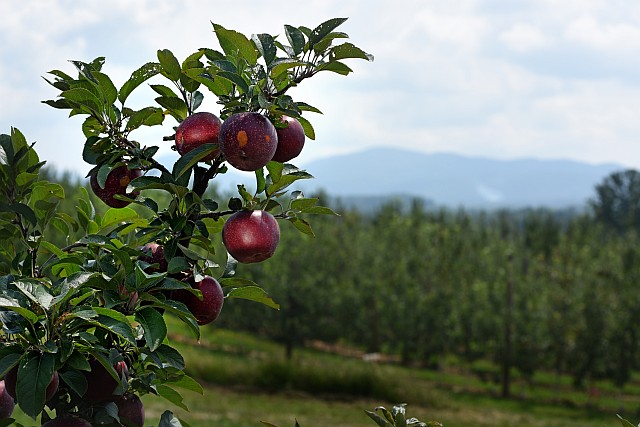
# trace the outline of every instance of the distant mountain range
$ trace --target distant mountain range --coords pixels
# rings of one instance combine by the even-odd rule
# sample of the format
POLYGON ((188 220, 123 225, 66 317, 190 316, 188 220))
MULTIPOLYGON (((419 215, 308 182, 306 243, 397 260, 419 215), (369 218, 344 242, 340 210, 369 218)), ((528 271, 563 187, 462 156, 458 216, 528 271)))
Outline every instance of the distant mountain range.
MULTIPOLYGON (((322 190, 333 197, 347 200, 352 197, 372 203, 391 197, 399 197, 406 200, 413 197, 423 199, 434 205, 455 208, 481 209, 543 207, 559 209, 584 207, 587 202, 595 193, 595 186, 612 172, 624 169, 620 164, 600 164, 596 165, 564 160, 539 160, 533 159, 503 160, 447 154, 430 154, 387 148, 374 148, 365 151, 317 160, 305 165, 304 169, 315 176, 314 180, 301 181, 294 186, 307 192, 322 190)), ((219 181, 222 187, 230 188, 233 182, 238 182, 239 176, 232 171, 219 181)), ((248 183, 254 182, 250 176, 245 175, 241 178, 248 183)))

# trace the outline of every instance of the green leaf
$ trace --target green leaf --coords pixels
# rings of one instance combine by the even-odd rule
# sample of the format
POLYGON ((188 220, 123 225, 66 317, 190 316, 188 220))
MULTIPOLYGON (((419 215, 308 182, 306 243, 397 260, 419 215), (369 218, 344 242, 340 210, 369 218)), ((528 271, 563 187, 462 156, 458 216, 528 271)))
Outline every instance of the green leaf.
MULTIPOLYGON (((172 388, 164 384, 156 384, 156 390, 159 395, 167 400, 173 404, 187 411, 190 409, 184 404, 182 395, 178 392, 172 388)), ((162 426, 162 421, 160 425, 162 426)))
POLYGON ((162 74, 166 77, 175 82, 180 79, 181 71, 180 63, 171 51, 167 49, 162 50, 157 50, 157 56, 159 61, 162 67, 162 74))
POLYGON ((377 423, 379 427, 392 427, 394 426, 385 419, 376 413, 371 411, 366 411, 365 409, 365 412, 371 419, 377 423))
POLYGON ((98 315, 97 321, 101 327, 111 331, 124 338, 132 344, 136 346, 136 339, 130 324, 125 315, 117 311, 111 309, 100 307, 92 307, 98 315))
POLYGON ((26 296, 33 302, 37 304, 42 308, 47 310, 52 306, 53 297, 50 293, 47 287, 37 280, 33 279, 25 279, 14 282, 14 285, 26 296))
POLYGON ((179 121, 184 120, 188 115, 188 108, 186 104, 182 99, 175 97, 165 97, 161 96, 156 98, 154 100, 164 108, 173 116, 179 121))
POLYGON ((173 412, 166 410, 161 416, 160 422, 158 426, 159 427, 182 427, 182 425, 178 419, 178 418, 174 416, 173 412))
POLYGON ((142 109, 133 113, 129 118, 127 122, 126 129, 128 131, 130 131, 140 127, 141 125, 152 126, 157 125, 163 123, 164 117, 162 109, 155 107, 146 107, 142 109))
POLYGON ((637 427, 630 422, 623 418, 619 415, 617 415, 617 416, 621 423, 623 427, 637 427))
MULTIPOLYGON (((22 348, 16 346, 14 348, 16 352, 7 352, 7 354, 2 353, 0 360, 0 377, 5 377, 6 373, 15 367, 23 356, 22 352, 22 348)), ((5 351, 5 348, 1 349, 5 351)))
POLYGON ((306 43, 305 35, 297 28, 289 25, 285 25, 285 33, 288 40, 292 47, 293 51, 296 56, 300 54, 303 50, 306 43))
POLYGON ((132 73, 132 74, 119 91, 118 98, 122 104, 123 104, 133 90, 145 81, 161 72, 162 68, 161 64, 151 62, 144 65, 132 73))
POLYGON ((271 308, 279 310, 280 306, 270 297, 268 295, 265 290, 260 287, 256 286, 246 286, 242 287, 234 288, 225 296, 228 298, 239 298, 261 303, 271 308))
POLYGON ((78 104, 86 107, 98 116, 101 115, 104 110, 101 100, 97 98, 95 94, 86 89, 82 88, 72 88, 68 90, 61 92, 60 96, 70 101, 74 102, 78 104))
POLYGON ((367 53, 353 44, 351 43, 343 43, 332 48, 331 51, 332 59, 339 60, 341 59, 354 58, 364 59, 369 61, 373 61, 374 59, 373 55, 367 53))
POLYGON ((296 211, 300 211, 301 212, 306 210, 315 206, 319 199, 317 198, 297 198, 291 201, 291 209, 296 211))
POLYGON ((182 371, 185 367, 185 363, 184 359, 180 353, 175 349, 165 344, 161 344, 154 353, 171 366, 182 371))
POLYGON ((175 179, 177 180, 201 160, 206 157, 217 149, 218 149, 218 144, 204 144, 189 152, 182 156, 175 162, 172 173, 175 179))
POLYGON ((171 381, 171 385, 187 390, 195 392, 204 395, 204 390, 202 386, 195 380, 188 375, 184 375, 175 381, 171 381))
POLYGON ((93 71, 92 74, 98 83, 101 91, 105 97, 105 103, 108 105, 112 105, 116 101, 117 97, 117 90, 115 86, 109 76, 101 72, 97 71, 93 71))
POLYGON ((252 43, 242 34, 234 30, 228 30, 218 24, 212 23, 213 26, 220 45, 226 55, 232 56, 237 56, 238 52, 250 65, 255 65, 258 57, 258 52, 252 43))
POLYGON ((294 59, 282 58, 284 59, 278 59, 274 61, 271 65, 270 70, 270 74, 273 79, 277 78, 277 77, 283 73, 288 69, 300 66, 306 66, 307 64, 306 62, 302 62, 294 59))
POLYGON ((107 210, 104 215, 100 224, 102 229, 121 223, 125 221, 132 220, 138 218, 138 213, 134 210, 125 206, 124 208, 111 208, 107 210))
POLYGON ((30 310, 26 308, 20 306, 19 302, 12 298, 0 296, 0 307, 15 312, 19 314, 23 317, 32 325, 38 322, 38 316, 30 310))
POLYGON ((308 214, 330 215, 335 216, 340 216, 340 215, 331 209, 327 207, 321 206, 313 206, 315 207, 308 208, 303 211, 303 213, 308 214))
MULTIPOLYGON (((86 376, 82 373, 75 369, 70 369, 59 373, 60 377, 64 383, 70 387, 74 392, 81 396, 85 394, 88 387, 88 382, 86 376)), ((87 361, 87 368, 90 366, 87 361)))
POLYGON ((45 402, 45 391, 51 380, 54 371, 55 355, 48 353, 33 353, 25 357, 19 365, 16 388, 16 397, 21 409, 28 415, 34 419, 41 413, 44 408, 45 402))
POLYGON ((144 335, 147 345, 151 351, 154 351, 161 345, 167 334, 167 327, 163 317, 156 309, 150 307, 146 307, 136 311, 135 316, 136 321, 141 325, 144 331, 144 335))
POLYGON ((349 18, 334 18, 324 22, 318 26, 313 30, 309 36, 309 40, 311 44, 317 43, 330 33, 336 28, 347 20, 349 18))
POLYGON ((313 127, 310 122, 302 117, 298 117, 298 120, 303 128, 306 137, 307 137, 312 140, 315 140, 315 132, 313 127))
POLYGON ((274 39, 271 35, 267 34, 252 35, 252 40, 263 57, 267 66, 275 59, 276 55, 276 47, 274 39))
POLYGON ((218 73, 217 72, 217 76, 228 80, 238 86, 238 89, 245 93, 249 93, 249 86, 242 76, 232 72, 222 71, 218 73))
POLYGON ((179 96, 170 88, 164 85, 156 84, 158 85, 150 85, 151 88, 162 97, 172 97, 179 98, 179 96))
POLYGON ((337 61, 333 61, 321 64, 316 68, 316 71, 330 71, 342 75, 347 75, 353 71, 352 69, 345 64, 336 60, 337 61))
POLYGON ((291 218, 287 220, 292 223, 296 229, 305 234, 315 237, 315 234, 312 229, 310 224, 305 220, 301 218, 295 217, 291 218))

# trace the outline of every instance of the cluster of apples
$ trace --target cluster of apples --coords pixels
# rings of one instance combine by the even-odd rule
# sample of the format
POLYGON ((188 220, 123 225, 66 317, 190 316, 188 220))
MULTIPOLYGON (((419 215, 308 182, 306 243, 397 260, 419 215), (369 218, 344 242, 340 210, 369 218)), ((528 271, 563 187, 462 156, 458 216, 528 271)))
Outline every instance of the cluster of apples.
MULTIPOLYGON (((89 362, 90 370, 84 373, 87 384, 87 390, 81 398, 90 404, 103 404, 107 402, 114 402, 118 408, 118 415, 122 423, 134 427, 144 427, 145 414, 143 404, 137 395, 130 393, 122 395, 115 394, 118 383, 103 366, 99 361, 93 359, 89 362)), ((17 384, 18 368, 14 366, 0 382, 0 419, 5 419, 10 417, 14 409, 17 397, 16 388, 17 384)), ((44 427, 91 427, 90 423, 83 419, 69 416, 53 419, 43 424, 44 427)), ((55 370, 45 392, 45 400, 50 401, 59 392, 59 375, 55 370)), ((124 361, 120 361, 113 366, 118 375, 125 380, 129 377, 128 367, 124 361)))
MULTIPOLYGON (((277 129, 267 117, 257 112, 243 112, 232 115, 223 122, 214 114, 209 112, 199 112, 189 116, 179 124, 175 136, 175 145, 179 154, 183 155, 204 144, 218 144, 218 148, 201 160, 212 161, 222 154, 225 160, 234 168, 245 171, 254 171, 260 169, 272 160, 284 163, 298 156, 303 149, 305 138, 303 127, 297 119, 281 115, 277 129)), ((104 186, 100 186, 96 174, 91 175, 90 184, 93 192, 110 207, 120 208, 128 205, 129 201, 116 199, 115 195, 123 195, 133 199, 139 194, 135 192, 126 193, 130 182, 142 174, 142 170, 121 165, 115 168, 108 174, 104 186)))

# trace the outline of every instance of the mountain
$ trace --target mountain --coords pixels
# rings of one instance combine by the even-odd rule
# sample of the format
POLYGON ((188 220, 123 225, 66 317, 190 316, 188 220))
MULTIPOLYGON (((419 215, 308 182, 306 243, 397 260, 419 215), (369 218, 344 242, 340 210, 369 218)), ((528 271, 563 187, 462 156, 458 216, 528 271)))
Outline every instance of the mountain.
POLYGON ((319 160, 308 164, 306 168, 318 179, 306 184, 308 190, 323 188, 332 196, 404 194, 424 198, 442 206, 453 207, 463 206, 467 208, 513 208, 536 207, 562 208, 583 206, 594 193, 595 186, 607 175, 624 167, 614 164, 594 165, 564 160, 539 160, 533 159, 503 160, 438 153, 429 154, 385 148, 376 148, 362 152, 319 160))
MULTIPOLYGON (((544 207, 556 209, 575 207, 580 208, 595 194, 594 187, 611 173, 625 168, 617 164, 601 164, 595 165, 565 160, 544 160, 530 159, 504 160, 439 153, 431 154, 388 148, 373 148, 365 151, 313 161, 303 167, 317 179, 297 182, 293 187, 309 192, 324 190, 331 196, 346 200, 350 198, 381 199, 392 196, 407 199, 413 197, 424 199, 435 205, 453 208, 462 207, 473 209, 544 207)), ((222 188, 238 181, 239 176, 231 170, 220 182, 222 188)), ((253 181, 253 176, 244 174, 242 180, 250 185, 253 181)))

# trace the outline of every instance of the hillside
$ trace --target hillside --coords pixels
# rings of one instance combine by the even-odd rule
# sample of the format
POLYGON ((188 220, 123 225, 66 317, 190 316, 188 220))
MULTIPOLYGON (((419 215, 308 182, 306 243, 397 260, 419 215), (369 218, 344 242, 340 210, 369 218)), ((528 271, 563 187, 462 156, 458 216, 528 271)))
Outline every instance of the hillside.
MULTIPOLYGON (((324 190, 333 197, 347 199, 351 197, 384 199, 390 196, 414 197, 423 198, 432 204, 454 208, 462 206, 466 208, 479 209, 542 207, 557 209, 572 207, 583 207, 593 195, 595 185, 612 172, 623 169, 619 164, 601 164, 595 165, 565 160, 540 160, 534 159, 500 160, 440 153, 430 154, 387 148, 374 148, 362 152, 332 157, 311 162, 303 167, 317 178, 301 183, 296 187, 308 191, 324 190)), ((219 181, 222 189, 229 189, 238 179, 237 172, 232 171, 219 181)), ((247 183, 253 183, 252 175, 244 175, 243 180, 247 183)))

